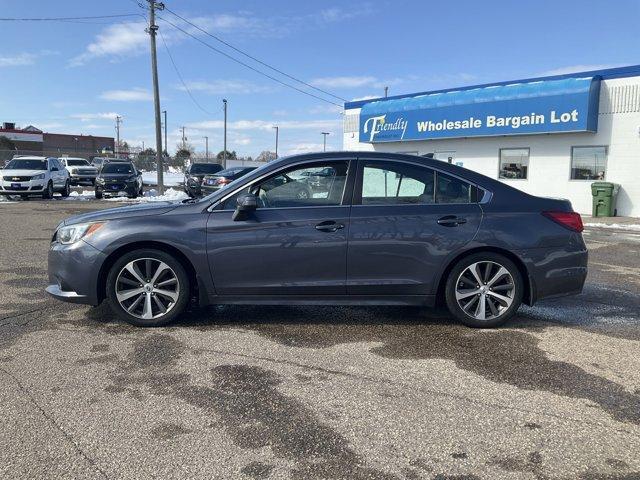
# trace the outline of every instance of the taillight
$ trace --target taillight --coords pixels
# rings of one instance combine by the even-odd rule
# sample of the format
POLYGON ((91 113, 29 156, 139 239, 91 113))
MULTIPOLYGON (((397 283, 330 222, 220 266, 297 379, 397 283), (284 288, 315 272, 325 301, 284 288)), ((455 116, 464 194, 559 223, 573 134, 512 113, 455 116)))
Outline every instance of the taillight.
POLYGON ((546 211, 541 213, 546 217, 563 226, 573 231, 578 232, 582 232, 584 228, 580 214, 573 212, 546 211))
POLYGON ((225 185, 231 183, 231 180, 227 178, 223 177, 219 178, 217 181, 218 186, 219 185, 225 185))

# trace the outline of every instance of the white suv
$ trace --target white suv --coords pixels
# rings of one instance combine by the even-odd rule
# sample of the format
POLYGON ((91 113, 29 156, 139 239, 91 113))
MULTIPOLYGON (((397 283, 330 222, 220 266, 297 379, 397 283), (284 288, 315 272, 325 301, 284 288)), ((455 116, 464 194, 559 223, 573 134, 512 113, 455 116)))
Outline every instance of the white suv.
POLYGON ((69 173, 56 157, 16 156, 0 171, 0 195, 14 195, 26 198, 31 195, 41 195, 44 199, 52 198, 55 191, 60 192, 64 198, 70 195, 70 184, 69 173))

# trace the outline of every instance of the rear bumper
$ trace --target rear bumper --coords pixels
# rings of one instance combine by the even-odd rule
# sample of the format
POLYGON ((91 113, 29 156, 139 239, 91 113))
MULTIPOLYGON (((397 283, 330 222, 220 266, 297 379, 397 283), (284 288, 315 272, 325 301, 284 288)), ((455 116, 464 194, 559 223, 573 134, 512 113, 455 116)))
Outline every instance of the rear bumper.
POLYGON ((580 238, 581 245, 573 242, 563 249, 557 248, 530 249, 519 253, 520 258, 524 261, 528 271, 531 286, 530 305, 541 299, 577 294, 581 293, 588 273, 588 251, 580 238))

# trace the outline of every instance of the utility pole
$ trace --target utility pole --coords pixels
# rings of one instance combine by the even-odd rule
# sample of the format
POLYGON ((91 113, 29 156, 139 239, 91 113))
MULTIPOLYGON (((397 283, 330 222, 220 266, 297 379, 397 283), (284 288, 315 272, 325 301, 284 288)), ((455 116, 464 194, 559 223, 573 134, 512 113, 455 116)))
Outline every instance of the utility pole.
POLYGON ((208 142, 209 138, 208 136, 204 136, 205 142, 205 156, 207 164, 209 160, 209 151, 208 142))
POLYGON ((226 170, 227 166, 227 100, 223 98, 224 120, 224 134, 223 157, 223 165, 226 170))
POLYGON ((182 149, 186 149, 186 139, 187 141, 185 134, 185 126, 183 126, 181 127, 182 133, 182 149))
POLYGON ((321 132, 321 133, 323 136, 323 151, 326 152, 326 141, 327 135, 330 135, 330 132, 321 132))
POLYGON ((115 117, 116 125, 115 127, 116 131, 116 140, 115 151, 116 157, 119 153, 120 141, 120 125, 122 121, 122 117, 118 115, 115 117))
POLYGON ((387 98, 388 96, 388 91, 389 87, 387 86, 385 86, 384 89, 384 97, 387 98))
POLYGON ((274 128, 276 133, 275 140, 275 158, 278 159, 278 153, 279 127, 277 126, 272 127, 274 128))
POLYGON ((168 152, 167 132, 167 110, 163 110, 162 112, 164 116, 164 150, 168 152))
POLYGON ((155 15, 156 9, 160 10, 164 10, 164 4, 151 0, 147 0, 149 4, 149 25, 147 32, 150 36, 151 63, 154 98, 155 126, 156 140, 157 185, 158 192, 161 196, 164 192, 163 171, 162 137, 161 114, 158 74, 156 44, 156 36, 158 27, 155 23, 155 15))

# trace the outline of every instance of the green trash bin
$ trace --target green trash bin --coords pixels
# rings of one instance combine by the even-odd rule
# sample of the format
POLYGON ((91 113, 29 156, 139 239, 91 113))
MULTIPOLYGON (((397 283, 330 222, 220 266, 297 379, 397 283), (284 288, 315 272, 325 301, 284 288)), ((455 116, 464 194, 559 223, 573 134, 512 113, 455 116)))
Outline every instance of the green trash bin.
POLYGON ((592 215, 595 217, 613 217, 616 213, 615 204, 617 194, 619 189, 619 185, 609 182, 595 182, 591 184, 592 200, 593 200, 592 209, 592 215))

